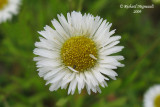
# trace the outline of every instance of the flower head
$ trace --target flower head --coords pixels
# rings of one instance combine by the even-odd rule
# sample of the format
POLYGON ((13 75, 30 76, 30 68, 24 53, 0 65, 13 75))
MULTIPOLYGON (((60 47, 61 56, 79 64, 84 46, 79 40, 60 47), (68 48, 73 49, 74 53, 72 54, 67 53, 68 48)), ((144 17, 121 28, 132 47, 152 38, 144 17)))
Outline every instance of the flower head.
POLYGON ((160 85, 154 85, 153 87, 149 88, 149 90, 145 93, 144 98, 144 107, 160 107, 160 85))
POLYGON ((13 15, 19 14, 18 13, 20 2, 20 0, 0 0, 0 23, 5 22, 7 20, 12 18, 12 14, 13 15))
POLYGON ((59 89, 59 88, 64 89, 68 88, 68 94, 74 94, 77 86, 79 94, 85 86, 89 95, 91 92, 91 90, 96 93, 97 91, 101 93, 100 86, 105 87, 107 86, 106 80, 112 79, 116 79, 117 73, 112 69, 117 69, 117 67, 123 67, 124 65, 117 61, 125 59, 121 56, 117 55, 112 57, 111 54, 117 53, 123 49, 123 46, 116 46, 119 42, 120 36, 112 36, 115 32, 115 30, 109 31, 112 24, 110 24, 105 20, 104 20, 98 16, 95 17, 90 14, 85 14, 83 15, 79 12, 74 11, 70 13, 67 13, 67 20, 62 14, 58 16, 59 22, 53 18, 52 22, 54 29, 48 26, 44 27, 45 31, 41 31, 38 33, 44 37, 40 37, 40 42, 35 43, 36 48, 33 53, 39 56, 34 58, 34 60, 37 61, 37 65, 39 73, 39 76, 44 78, 48 82, 45 84, 51 84, 49 91, 53 91, 59 89))

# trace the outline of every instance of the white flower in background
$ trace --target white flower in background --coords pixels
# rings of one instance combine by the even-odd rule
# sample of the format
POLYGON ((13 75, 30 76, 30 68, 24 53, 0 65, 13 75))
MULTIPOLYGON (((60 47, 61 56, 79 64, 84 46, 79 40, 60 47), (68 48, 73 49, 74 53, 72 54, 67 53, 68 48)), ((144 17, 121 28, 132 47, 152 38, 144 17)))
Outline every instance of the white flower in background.
POLYGON ((20 0, 0 0, 0 23, 4 22, 11 19, 12 18, 12 14, 13 15, 19 14, 18 13, 20 2, 20 0))
POLYGON ((152 87, 145 93, 144 98, 144 107, 160 107, 160 85, 155 85, 152 87))
POLYGON ((42 77, 47 81, 46 85, 51 84, 49 91, 53 91, 60 88, 65 90, 68 86, 68 94, 74 94, 77 86, 79 94, 83 88, 86 87, 88 94, 91 94, 91 90, 96 93, 97 91, 101 94, 100 86, 105 87, 107 86, 106 80, 112 79, 116 80, 117 73, 112 69, 117 69, 117 67, 123 67, 124 65, 117 61, 125 59, 123 58, 125 57, 116 55, 115 57, 110 55, 118 52, 122 50, 123 46, 116 46, 120 41, 121 36, 112 36, 115 32, 115 30, 109 31, 112 24, 110 24, 105 20, 99 17, 100 16, 95 17, 90 14, 85 14, 83 15, 79 12, 73 11, 71 14, 67 12, 67 20, 62 14, 58 16, 59 23, 56 19, 52 19, 52 23, 55 29, 48 26, 44 27, 45 30, 38 33, 44 37, 40 37, 40 42, 35 43, 36 48, 33 53, 39 56, 33 59, 38 62, 35 64, 37 65, 40 77, 42 77))

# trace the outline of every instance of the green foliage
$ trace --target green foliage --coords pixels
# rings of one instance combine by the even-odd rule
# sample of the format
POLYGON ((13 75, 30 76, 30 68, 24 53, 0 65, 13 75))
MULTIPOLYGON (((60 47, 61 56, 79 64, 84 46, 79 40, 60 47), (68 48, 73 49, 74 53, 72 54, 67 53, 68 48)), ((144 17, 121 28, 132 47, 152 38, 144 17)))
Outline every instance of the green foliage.
POLYGON ((16 16, 14 16, 12 20, 2 24, 0 24, 0 107, 55 107, 53 106, 66 107, 70 106, 73 107, 136 107, 141 107, 143 102, 143 94, 148 88, 154 84, 160 84, 160 79, 159 77, 160 73, 159 69, 160 65, 160 59, 159 55, 160 51, 160 23, 158 14, 160 7, 158 0, 152 0, 155 5, 155 9, 145 9, 139 14, 134 14, 132 9, 128 9, 120 8, 120 4, 152 4, 152 1, 143 0, 137 1, 139 0, 112 0, 114 1, 108 0, 23 0, 19 14, 16 16), (113 23, 112 29, 117 29, 116 34, 122 35, 122 37, 120 45, 125 46, 125 49, 118 54, 122 54, 126 59, 122 62, 126 66, 123 68, 118 68, 116 71, 119 75, 117 80, 112 80, 108 81, 108 87, 102 89, 102 94, 93 94, 89 96, 84 90, 80 96, 77 92, 75 95, 67 95, 67 90, 59 90, 55 92, 51 92, 48 90, 49 86, 45 86, 45 81, 39 77, 35 66, 35 62, 33 62, 33 56, 34 42, 38 40, 39 34, 36 32, 44 29, 42 28, 46 25, 52 26, 50 21, 54 18, 58 19, 57 18, 57 14, 63 13, 66 17, 66 13, 73 10, 76 10, 93 14, 94 16, 98 15, 107 20, 113 23))

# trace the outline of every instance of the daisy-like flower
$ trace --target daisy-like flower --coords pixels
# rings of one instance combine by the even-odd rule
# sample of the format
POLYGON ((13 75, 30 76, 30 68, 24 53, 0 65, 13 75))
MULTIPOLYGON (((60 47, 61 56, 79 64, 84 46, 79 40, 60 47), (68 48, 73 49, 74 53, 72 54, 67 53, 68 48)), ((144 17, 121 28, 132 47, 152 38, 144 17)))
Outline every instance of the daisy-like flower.
POLYGON ((145 93, 144 98, 144 107, 160 107, 160 85, 155 85, 152 87, 145 93))
POLYGON ((13 15, 19 14, 18 13, 20 2, 20 0, 0 0, 0 23, 4 22, 11 19, 12 18, 12 14, 13 15))
POLYGON ((109 31, 112 24, 110 24, 105 20, 104 20, 98 16, 95 17, 90 14, 85 14, 83 15, 79 12, 72 11, 74 12, 67 13, 67 20, 62 14, 58 16, 59 22, 55 19, 52 20, 52 25, 53 23, 54 28, 47 26, 43 28, 46 30, 38 32, 44 37, 40 37, 40 42, 35 43, 36 48, 33 53, 39 56, 33 59, 38 62, 36 63, 39 72, 39 76, 44 78, 48 82, 45 84, 51 84, 49 90, 52 91, 59 89, 59 88, 64 89, 68 88, 68 94, 74 94, 77 86, 79 94, 83 88, 86 87, 88 94, 91 94, 91 90, 96 93, 98 91, 100 94, 101 92, 100 86, 105 87, 107 86, 106 80, 112 79, 116 80, 117 73, 112 69, 117 69, 117 67, 123 67, 124 65, 117 61, 125 59, 121 55, 112 56, 110 55, 118 52, 122 50, 123 46, 116 46, 119 42, 120 36, 110 36, 115 33, 115 30, 109 31))

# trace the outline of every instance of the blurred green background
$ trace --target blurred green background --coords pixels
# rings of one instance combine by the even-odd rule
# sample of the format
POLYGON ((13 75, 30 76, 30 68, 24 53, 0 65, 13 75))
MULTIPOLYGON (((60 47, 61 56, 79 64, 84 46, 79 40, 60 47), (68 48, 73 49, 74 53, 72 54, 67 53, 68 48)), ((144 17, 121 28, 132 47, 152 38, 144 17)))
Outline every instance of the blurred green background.
POLYGON ((154 1, 146 0, 74 0, 23 0, 21 5, 19 14, 16 16, 14 16, 12 20, 2 24, 0 24, 0 107, 52 107, 56 106, 73 107, 141 107, 143 103, 143 96, 146 90, 151 86, 155 84, 160 84, 160 5, 158 0, 152 0, 154 1), (44 29, 42 28, 46 25, 52 26, 51 21, 53 18, 57 18, 57 14, 63 13, 66 17, 67 12, 70 12, 74 10, 79 11, 83 13, 90 13, 94 15, 94 16, 98 15, 112 23, 113 25, 111 29, 117 29, 115 33, 122 36, 120 45, 126 46, 125 47, 122 52, 118 53, 123 55, 126 59, 121 63, 125 63, 125 67, 116 69, 116 71, 119 75, 117 80, 108 81, 109 86, 105 88, 101 88, 103 93, 97 94, 91 93, 93 94, 89 96, 84 90, 80 96, 77 92, 73 95, 67 95, 67 90, 59 90, 55 92, 49 92, 49 85, 45 87, 45 81, 38 76, 38 72, 36 71, 35 62, 33 62, 33 56, 34 43, 39 40, 38 38, 40 35, 36 32, 44 29), (143 9, 141 14, 134 14, 133 11, 135 9, 128 9, 120 8, 120 4, 138 4, 149 5, 154 4, 154 9, 143 9))

